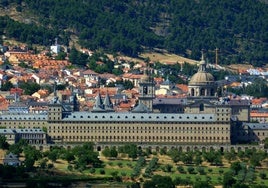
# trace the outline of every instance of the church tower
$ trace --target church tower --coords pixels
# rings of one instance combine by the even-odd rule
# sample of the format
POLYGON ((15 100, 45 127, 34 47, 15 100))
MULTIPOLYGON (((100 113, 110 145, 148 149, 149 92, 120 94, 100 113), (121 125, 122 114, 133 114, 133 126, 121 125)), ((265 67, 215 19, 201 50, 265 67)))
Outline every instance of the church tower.
POLYGON ((61 101, 60 103, 58 96, 57 97, 56 85, 56 81, 54 84, 54 96, 52 100, 48 106, 48 121, 52 122, 61 121, 62 119, 62 115, 63 111, 61 101))
POLYGON ((139 103, 141 103, 148 108, 149 112, 152 112, 153 110, 153 100, 155 97, 155 85, 152 77, 148 75, 148 70, 146 70, 145 69, 144 74, 141 78, 139 85, 139 103))

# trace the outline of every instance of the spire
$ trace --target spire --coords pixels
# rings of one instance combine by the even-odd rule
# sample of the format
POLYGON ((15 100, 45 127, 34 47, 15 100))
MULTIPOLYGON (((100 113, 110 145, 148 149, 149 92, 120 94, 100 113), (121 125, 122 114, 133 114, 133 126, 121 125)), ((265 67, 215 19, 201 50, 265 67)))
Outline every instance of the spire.
POLYGON ((103 106, 103 105, 100 93, 98 93, 97 97, 96 95, 96 100, 94 106, 93 107, 93 111, 104 111, 103 106))
POLYGON ((198 72, 206 72, 206 63, 204 57, 204 52, 202 49, 202 53, 201 51, 202 55, 201 60, 199 65, 199 69, 198 72))
POLYGON ((139 104, 130 112, 137 113, 146 113, 150 112, 150 109, 145 105, 141 102, 139 102, 139 104))
POLYGON ((109 97, 108 92, 107 90, 106 94, 103 104, 104 105, 104 109, 107 111, 115 111, 113 109, 113 105, 110 99, 110 95, 109 97))

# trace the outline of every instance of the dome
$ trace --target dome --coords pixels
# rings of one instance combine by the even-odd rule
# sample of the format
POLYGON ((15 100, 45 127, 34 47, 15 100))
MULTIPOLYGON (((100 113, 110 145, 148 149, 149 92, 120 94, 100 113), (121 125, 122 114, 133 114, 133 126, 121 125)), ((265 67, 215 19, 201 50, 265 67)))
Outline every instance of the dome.
POLYGON ((207 72, 206 69, 206 63, 204 59, 204 55, 202 52, 202 57, 199 65, 199 69, 197 73, 192 76, 188 85, 198 85, 196 86, 203 85, 209 85, 214 83, 214 79, 213 75, 207 72))
POLYGON ((194 74, 190 80, 189 85, 208 85, 214 83, 214 79, 213 75, 207 72, 196 72, 198 73, 194 74))

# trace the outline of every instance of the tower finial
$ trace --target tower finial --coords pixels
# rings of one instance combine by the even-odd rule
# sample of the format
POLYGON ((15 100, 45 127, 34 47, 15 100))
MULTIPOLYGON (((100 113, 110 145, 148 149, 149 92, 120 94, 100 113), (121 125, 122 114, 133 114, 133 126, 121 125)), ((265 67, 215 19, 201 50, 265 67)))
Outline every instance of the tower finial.
POLYGON ((206 70, 206 64, 204 56, 204 50, 201 51, 202 55, 201 60, 199 65, 199 69, 198 72, 205 72, 206 70))
POLYGON ((201 61, 205 61, 204 58, 204 49, 202 49, 201 52, 202 56, 201 57, 201 61))

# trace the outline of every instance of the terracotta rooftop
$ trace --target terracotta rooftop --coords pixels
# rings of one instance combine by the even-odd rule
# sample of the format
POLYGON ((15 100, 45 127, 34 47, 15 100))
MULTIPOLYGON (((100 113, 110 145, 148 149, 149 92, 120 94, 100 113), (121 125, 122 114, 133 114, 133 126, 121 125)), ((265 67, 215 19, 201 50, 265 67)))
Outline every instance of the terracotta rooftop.
POLYGON ((177 84, 176 86, 184 92, 187 93, 188 91, 188 85, 184 84, 177 84))
POLYGON ((262 113, 254 112, 250 112, 250 117, 264 117, 268 118, 268 113, 262 113))
POLYGON ((267 98, 255 98, 251 100, 251 103, 254 105, 258 105, 259 104, 260 105, 266 101, 267 101, 267 98))
POLYGON ((82 73, 85 75, 91 74, 92 75, 97 75, 99 74, 90 69, 87 70, 82 73))

